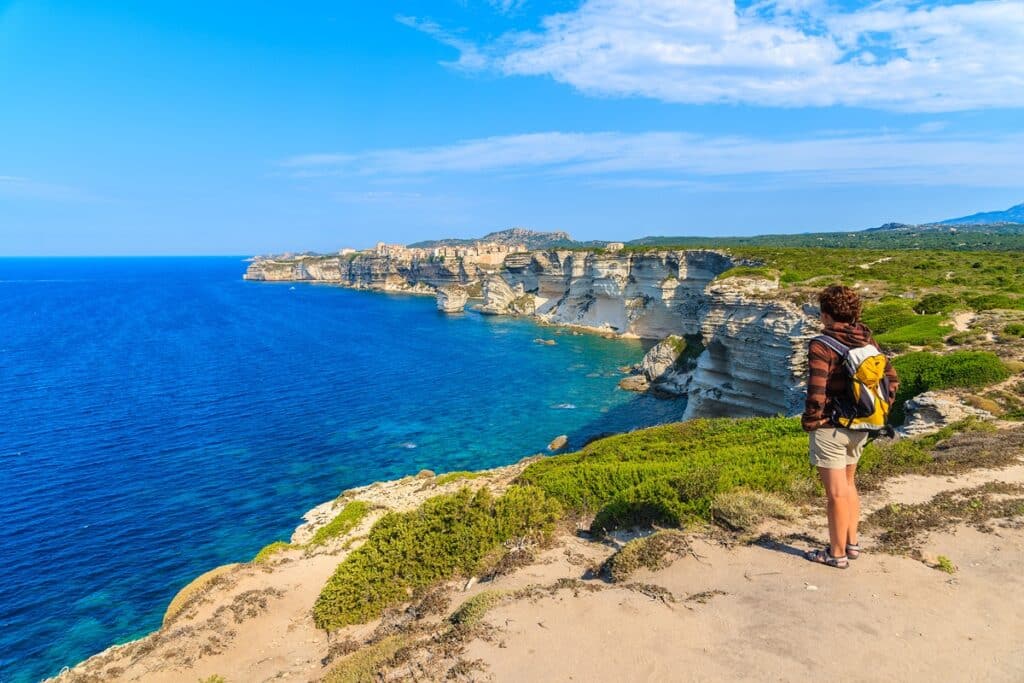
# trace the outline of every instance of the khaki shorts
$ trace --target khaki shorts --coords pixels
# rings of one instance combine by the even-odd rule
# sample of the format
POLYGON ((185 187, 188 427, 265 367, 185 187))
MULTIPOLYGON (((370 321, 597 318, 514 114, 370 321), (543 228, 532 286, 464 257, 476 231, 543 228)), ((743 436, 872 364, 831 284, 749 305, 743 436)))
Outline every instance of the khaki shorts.
POLYGON ((847 429, 830 426, 824 426, 810 432, 810 461, 813 466, 831 469, 841 469, 857 463, 861 455, 868 436, 867 432, 847 429))

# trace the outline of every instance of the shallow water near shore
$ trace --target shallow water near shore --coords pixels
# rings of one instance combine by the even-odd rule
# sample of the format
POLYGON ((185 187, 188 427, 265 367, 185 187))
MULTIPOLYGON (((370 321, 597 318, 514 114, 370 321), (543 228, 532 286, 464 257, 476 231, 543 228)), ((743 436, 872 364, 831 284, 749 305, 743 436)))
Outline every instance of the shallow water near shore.
POLYGON ((239 258, 154 258, 150 259, 0 259, 0 391, 5 404, 0 424, 0 628, 0 681, 36 681, 101 650, 157 629, 168 601, 189 580, 218 564, 247 560, 268 541, 288 538, 306 510, 350 487, 430 469, 438 472, 498 466, 542 450, 555 435, 569 434, 571 449, 600 434, 679 419, 685 403, 642 397, 617 389, 618 366, 638 362, 645 348, 640 342, 580 335, 514 318, 438 314, 432 297, 375 294, 322 285, 242 282, 245 263, 239 258), (536 338, 556 339, 554 346, 535 343, 536 338))

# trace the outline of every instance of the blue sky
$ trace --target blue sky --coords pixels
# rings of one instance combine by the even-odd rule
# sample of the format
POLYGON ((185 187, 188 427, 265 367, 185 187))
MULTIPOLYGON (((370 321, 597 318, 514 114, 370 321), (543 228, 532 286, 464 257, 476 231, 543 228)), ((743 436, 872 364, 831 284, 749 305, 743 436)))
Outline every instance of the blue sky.
POLYGON ((467 0, 279 3, 19 1, 0 3, 0 254, 242 254, 404 242, 436 236, 473 236, 512 226, 567 231, 579 239, 626 239, 652 234, 741 234, 863 228, 894 220, 919 223, 1024 202, 1024 5, 1023 1, 830 3, 820 0, 602 0, 547 2, 528 0, 467 0))

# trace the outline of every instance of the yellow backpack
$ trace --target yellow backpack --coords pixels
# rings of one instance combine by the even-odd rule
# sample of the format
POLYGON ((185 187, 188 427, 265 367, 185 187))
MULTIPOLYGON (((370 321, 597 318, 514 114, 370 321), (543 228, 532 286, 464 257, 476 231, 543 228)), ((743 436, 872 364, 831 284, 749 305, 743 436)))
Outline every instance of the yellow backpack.
POLYGON ((888 378, 885 373, 887 359, 878 348, 871 344, 851 349, 828 335, 820 335, 815 339, 840 354, 849 380, 849 391, 847 397, 833 397, 831 421, 837 426, 849 429, 876 432, 889 432, 888 420, 891 406, 889 399, 890 387, 888 378))

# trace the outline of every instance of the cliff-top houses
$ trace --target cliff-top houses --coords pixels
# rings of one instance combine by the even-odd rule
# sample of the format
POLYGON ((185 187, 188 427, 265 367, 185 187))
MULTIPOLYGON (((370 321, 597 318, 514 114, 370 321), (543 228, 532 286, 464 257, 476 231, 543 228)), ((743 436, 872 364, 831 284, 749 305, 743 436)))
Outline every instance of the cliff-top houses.
POLYGON ((527 250, 526 244, 507 244, 495 242, 475 242, 470 245, 445 245, 427 248, 409 247, 399 244, 389 244, 382 242, 378 242, 372 252, 375 256, 413 260, 418 259, 460 259, 468 263, 473 263, 485 266, 500 266, 508 254, 527 250))

